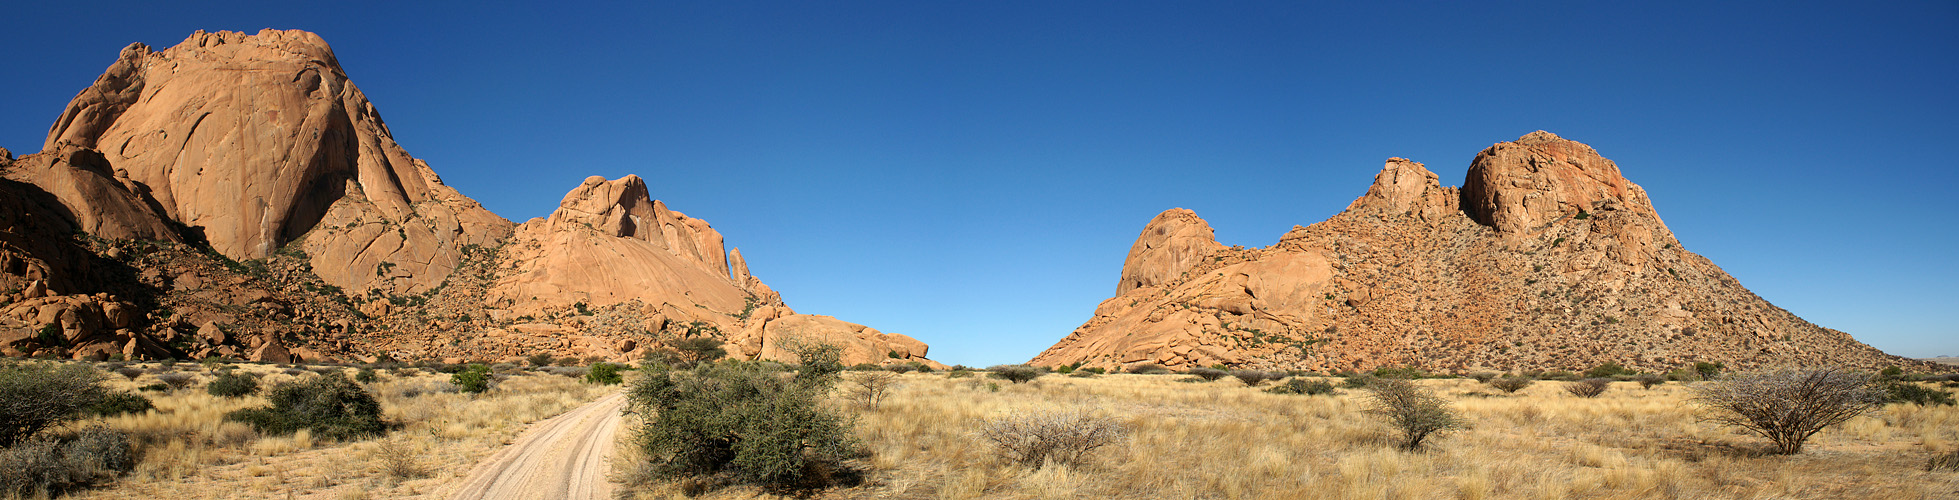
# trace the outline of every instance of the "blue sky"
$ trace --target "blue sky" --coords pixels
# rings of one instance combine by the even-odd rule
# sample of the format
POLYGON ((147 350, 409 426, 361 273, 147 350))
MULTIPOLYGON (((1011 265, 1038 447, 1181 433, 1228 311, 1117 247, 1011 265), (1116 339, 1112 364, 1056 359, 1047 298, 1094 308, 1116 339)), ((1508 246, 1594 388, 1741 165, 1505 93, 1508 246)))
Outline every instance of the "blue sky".
POLYGON ((1644 187, 1686 248, 1707 256, 1761 296, 1801 316, 1902 356, 1959 355, 1959 231, 1952 222, 1959 137, 1959 3, 1934 1, 1856 5, 1765 3, 1450 2, 1380 5, 1291 2, 783 2, 601 3, 597 5, 417 2, 360 4, 249 2, 166 8, 152 2, 32 2, 8 7, 9 29, 0 31, 0 147, 31 153, 66 103, 133 41, 168 48, 195 30, 302 29, 321 33, 412 155, 428 160, 447 182, 513 221, 543 216, 585 176, 639 174, 670 207, 710 221, 794 308, 918 337, 943 362, 982 365, 1024 361, 1074 329, 1114 290, 1123 257, 1145 222, 1165 208, 1188 207, 1210 221, 1224 244, 1270 245, 1288 228, 1326 219, 1363 192, 1385 157, 1412 157, 1457 185, 1476 151, 1540 128, 1594 146, 1644 187))

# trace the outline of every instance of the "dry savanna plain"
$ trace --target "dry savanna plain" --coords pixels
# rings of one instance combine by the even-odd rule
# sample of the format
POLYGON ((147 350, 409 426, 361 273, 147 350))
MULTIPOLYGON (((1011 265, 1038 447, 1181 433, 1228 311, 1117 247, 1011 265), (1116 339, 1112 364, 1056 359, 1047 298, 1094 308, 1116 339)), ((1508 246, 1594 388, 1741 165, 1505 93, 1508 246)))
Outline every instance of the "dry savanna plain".
MULTIPOLYGON (((1230 376, 1207 380, 1188 374, 1046 374, 1020 384, 981 372, 847 371, 818 404, 844 418, 860 452, 845 463, 856 479, 826 488, 786 491, 739 485, 710 487, 648 474, 636 431, 647 424, 638 414, 627 418, 609 467, 620 498, 774 498, 782 496, 853 499, 1108 498, 1223 499, 1304 498, 1529 498, 1935 499, 1959 497, 1959 471, 1932 462, 1959 449, 1959 406, 1891 403, 1820 432, 1796 455, 1775 455, 1767 441, 1738 429, 1704 421, 1705 410, 1693 403, 1695 382, 1668 381, 1649 387, 1628 379, 1611 383, 1597 398, 1568 393, 1568 382, 1541 380, 1510 394, 1472 378, 1414 379, 1462 416, 1463 428, 1431 437, 1419 450, 1402 449, 1393 429, 1369 411, 1369 392, 1339 377, 1291 377, 1336 386, 1333 394, 1305 395, 1268 392, 1287 381, 1263 382, 1253 388, 1230 376), (1108 440, 1076 459, 1021 463, 987 437, 985 430, 1001 421, 1030 417, 1106 426, 1108 440), (861 381, 882 379, 880 398, 868 405, 861 381)), ((264 386, 314 379, 332 371, 356 378, 361 366, 153 362, 97 365, 113 390, 137 391, 155 404, 145 412, 72 421, 54 433, 100 425, 129 433, 137 463, 132 472, 99 487, 69 493, 66 498, 449 498, 472 467, 518 439, 529 425, 632 386, 641 373, 628 371, 624 386, 587 383, 581 367, 496 365, 491 388, 479 394, 462 393, 437 366, 373 369, 360 386, 375 396, 392 428, 382 436, 336 441, 309 434, 262 435, 245 423, 225 421, 225 412, 266 405, 265 391, 239 398, 214 397, 203 387, 224 370, 255 374, 264 386)), ((1935 390, 1952 382, 1914 382, 1935 390)))

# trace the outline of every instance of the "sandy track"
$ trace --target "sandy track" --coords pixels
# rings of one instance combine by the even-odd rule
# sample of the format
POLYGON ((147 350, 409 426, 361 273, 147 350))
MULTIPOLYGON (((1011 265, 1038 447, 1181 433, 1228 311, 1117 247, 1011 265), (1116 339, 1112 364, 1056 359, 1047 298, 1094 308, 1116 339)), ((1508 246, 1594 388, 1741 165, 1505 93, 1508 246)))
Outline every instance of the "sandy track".
POLYGON ((448 498, 458 500, 611 499, 613 486, 606 478, 625 399, 623 394, 616 393, 536 424, 515 442, 476 466, 448 498))

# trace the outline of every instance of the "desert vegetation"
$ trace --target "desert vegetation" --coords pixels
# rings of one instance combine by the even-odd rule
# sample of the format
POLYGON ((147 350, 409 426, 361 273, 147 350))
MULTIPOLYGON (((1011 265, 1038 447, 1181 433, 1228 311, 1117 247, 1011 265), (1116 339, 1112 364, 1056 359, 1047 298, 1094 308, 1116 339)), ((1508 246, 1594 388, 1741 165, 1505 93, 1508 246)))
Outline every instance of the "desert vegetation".
MULTIPOLYGON (((1398 372, 1340 377, 1268 372, 1272 382, 1252 386, 1221 369, 1209 381, 1199 372, 1091 376, 1037 376, 1015 384, 1010 379, 951 375, 972 372, 879 374, 880 397, 874 407, 849 386, 809 402, 843 417, 865 454, 841 456, 836 467, 861 471, 861 483, 798 493, 819 498, 1254 498, 1943 498, 1959 490, 1959 406, 1901 401, 1881 403, 1815 432, 1799 453, 1785 454, 1778 443, 1750 430, 1718 421, 1706 393, 1755 374, 1689 369, 1676 374, 1693 380, 1647 384, 1636 374, 1536 373, 1565 381, 1531 384, 1537 378, 1492 373, 1483 378, 1421 378, 1398 372), (1569 390, 1573 385, 1605 387, 1590 397, 1569 390)), ((708 489, 698 481, 667 479, 636 484, 636 498, 755 498, 784 493, 767 487, 723 481, 708 489)), ((1943 379, 1899 381, 1933 392, 1950 391, 1943 379)))
POLYGON ((453 383, 447 366, 308 366, 230 363, 102 363, 0 361, 0 416, 11 441, 0 448, 0 497, 125 498, 440 498, 444 487, 524 429, 525 424, 589 402, 612 389, 570 376, 539 370, 484 375, 488 386, 483 393, 465 393, 453 383))

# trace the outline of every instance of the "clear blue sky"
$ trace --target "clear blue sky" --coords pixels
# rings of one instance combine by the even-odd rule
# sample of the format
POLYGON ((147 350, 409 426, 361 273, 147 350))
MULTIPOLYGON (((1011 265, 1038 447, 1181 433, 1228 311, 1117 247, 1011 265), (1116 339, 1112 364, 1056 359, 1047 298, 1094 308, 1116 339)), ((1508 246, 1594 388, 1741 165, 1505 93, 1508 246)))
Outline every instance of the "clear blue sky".
POLYGON ((944 362, 978 365, 1024 361, 1088 319, 1097 303, 1113 294, 1123 257, 1144 223, 1163 209, 1186 206, 1210 221, 1224 244, 1269 245, 1291 226, 1324 220, 1362 193, 1387 156, 1413 157, 1457 185, 1477 150, 1540 128, 1592 145, 1645 187, 1679 239, 1779 306, 1899 355, 1959 354, 1959 226, 1952 223, 1959 154, 1959 2, 1848 3, 1444 2, 1381 7, 1330 2, 902 2, 881 3, 605 2, 613 7, 582 9, 573 4, 244 2, 183 9, 152 2, 16 2, 0 35, 0 146, 32 153, 65 103, 133 41, 168 48, 195 30, 304 29, 322 34, 412 155, 428 160, 448 182, 513 221, 543 216, 585 176, 639 174, 671 207, 710 221, 796 309, 917 336, 944 362))

